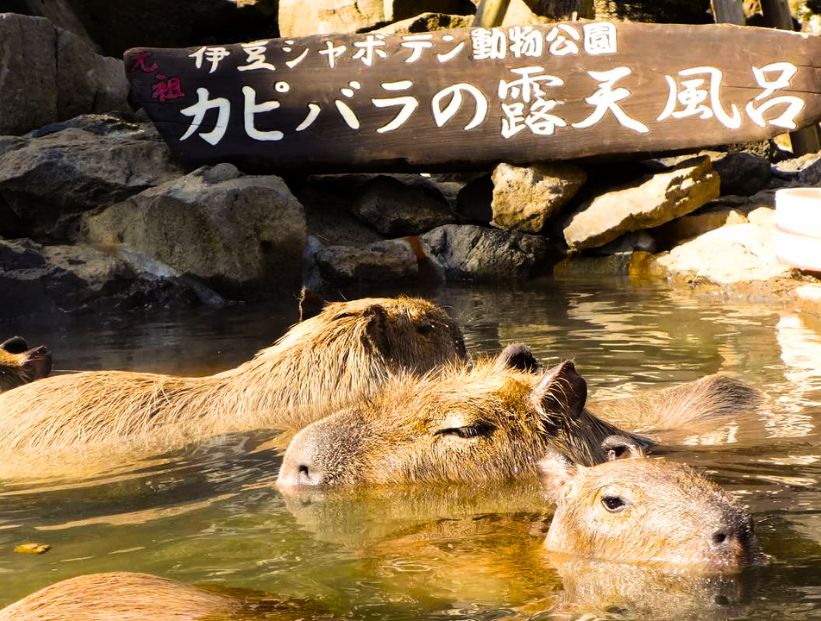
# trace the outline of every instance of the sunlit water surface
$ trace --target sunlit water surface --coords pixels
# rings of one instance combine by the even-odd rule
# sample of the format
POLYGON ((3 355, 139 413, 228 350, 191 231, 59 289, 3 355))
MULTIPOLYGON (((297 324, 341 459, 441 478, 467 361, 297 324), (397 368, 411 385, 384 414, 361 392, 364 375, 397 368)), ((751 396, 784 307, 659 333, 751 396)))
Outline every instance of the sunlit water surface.
MULTIPOLYGON (((821 472, 818 425, 821 420, 821 326, 783 306, 735 302, 619 282, 541 282, 520 290, 452 288, 423 292, 448 308, 464 327, 471 353, 493 353, 510 342, 527 342, 545 363, 573 357, 596 399, 671 385, 722 370, 767 391, 774 405, 758 418, 685 439, 668 457, 688 461, 715 478, 751 509, 765 551, 774 558, 769 567, 732 577, 710 578, 649 574, 629 566, 561 564, 542 553, 541 542, 551 514, 534 485, 485 486, 481 489, 380 489, 353 495, 284 499, 273 486, 281 455, 264 447, 265 433, 223 438, 199 449, 144 462, 90 480, 48 480, 35 483, 0 482, 0 604, 6 604, 55 581, 85 573, 120 570, 143 571, 196 584, 252 590, 307 602, 302 619, 321 613, 355 619, 656 618, 821 618, 821 472), (51 544, 52 550, 41 557, 13 554, 14 545, 30 541, 51 544)), ((3 334, 19 333, 54 350, 57 369, 128 369, 197 375, 227 369, 277 338, 297 316, 292 304, 277 307, 244 306, 164 317, 114 319, 101 317, 65 322, 19 322, 0 326, 3 334)))

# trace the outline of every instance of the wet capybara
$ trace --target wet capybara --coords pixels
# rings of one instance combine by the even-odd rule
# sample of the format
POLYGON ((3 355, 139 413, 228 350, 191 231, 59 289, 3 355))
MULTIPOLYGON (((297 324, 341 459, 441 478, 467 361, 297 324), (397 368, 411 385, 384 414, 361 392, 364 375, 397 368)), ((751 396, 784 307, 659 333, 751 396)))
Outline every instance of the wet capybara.
POLYGON ((148 574, 124 572, 85 575, 65 580, 42 589, 0 610, 0 621, 194 621, 205 618, 227 619, 240 608, 239 602, 233 598, 148 574))
POLYGON ((253 359, 229 371, 206 377, 183 377, 123 371, 85 372, 51 378, 0 396, 0 446, 5 450, 111 445, 124 446, 126 439, 168 449, 227 432, 263 428, 298 428, 331 412, 372 396, 393 372, 422 373, 444 363, 466 357, 461 331, 442 308, 422 299, 402 297, 358 300, 328 304, 320 314, 295 325, 272 346, 259 352, 253 359))
POLYGON ((627 563, 682 567, 707 573, 733 571, 764 562, 750 516, 717 486, 686 465, 643 457, 613 460, 591 467, 577 466, 557 452, 552 450, 539 465, 544 486, 557 505, 544 546, 551 551, 589 559, 627 563))
POLYGON ((45 346, 30 348, 27 343, 22 337, 13 337, 0 344, 0 393, 1 393, 48 376, 52 369, 52 355, 45 346))
MULTIPOLYGON (((351 486, 371 484, 451 482, 474 483, 490 480, 508 480, 537 473, 536 464, 552 446, 577 463, 592 464, 607 460, 609 454, 600 446, 605 437, 623 432, 591 415, 585 408, 586 384, 571 362, 563 362, 543 375, 532 373, 521 354, 527 347, 511 345, 496 359, 478 361, 474 366, 451 365, 423 377, 398 376, 388 381, 378 395, 307 426, 293 438, 284 456, 277 483, 284 489, 308 486, 351 486)), ((648 441, 637 436, 633 439, 643 447, 648 441)))

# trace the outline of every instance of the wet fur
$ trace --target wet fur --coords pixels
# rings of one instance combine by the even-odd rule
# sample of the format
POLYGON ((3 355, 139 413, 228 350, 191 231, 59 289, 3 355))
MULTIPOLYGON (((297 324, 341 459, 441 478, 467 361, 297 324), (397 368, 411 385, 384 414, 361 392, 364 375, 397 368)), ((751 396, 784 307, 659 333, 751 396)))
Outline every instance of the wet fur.
POLYGON ((34 449, 103 444, 133 440, 167 449, 223 433, 260 428, 299 427, 375 392, 387 379, 391 371, 423 372, 439 364, 465 355, 460 331, 441 309, 424 300, 403 298, 395 299, 367 299, 330 304, 319 315, 292 327, 279 341, 235 369, 208 377, 186 377, 119 371, 86 372, 54 377, 0 396, 0 449, 34 449), (433 337, 421 337, 415 330, 419 322, 432 325, 433 337))
POLYGON ((25 340, 19 337, 13 337, 0 344, 0 394, 12 389, 48 376, 51 372, 52 364, 51 355, 45 347, 29 348, 25 340))

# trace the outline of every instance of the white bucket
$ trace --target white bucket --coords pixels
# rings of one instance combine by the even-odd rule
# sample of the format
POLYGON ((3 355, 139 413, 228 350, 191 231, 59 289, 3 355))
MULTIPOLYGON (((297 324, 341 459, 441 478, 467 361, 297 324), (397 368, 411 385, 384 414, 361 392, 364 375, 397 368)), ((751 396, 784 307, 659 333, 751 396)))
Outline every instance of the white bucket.
POLYGON ((821 188, 788 188, 777 191, 775 196, 776 212, 776 256, 782 263, 805 270, 821 272, 821 188))

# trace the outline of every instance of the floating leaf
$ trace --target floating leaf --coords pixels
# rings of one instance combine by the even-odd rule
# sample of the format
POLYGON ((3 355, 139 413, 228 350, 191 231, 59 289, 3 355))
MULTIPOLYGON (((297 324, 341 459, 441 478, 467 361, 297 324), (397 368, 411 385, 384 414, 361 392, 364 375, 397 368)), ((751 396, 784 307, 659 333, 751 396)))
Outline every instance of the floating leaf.
POLYGON ((33 543, 26 543, 16 546, 14 550, 17 553, 22 554, 39 555, 48 552, 51 548, 51 546, 47 544, 33 543))

